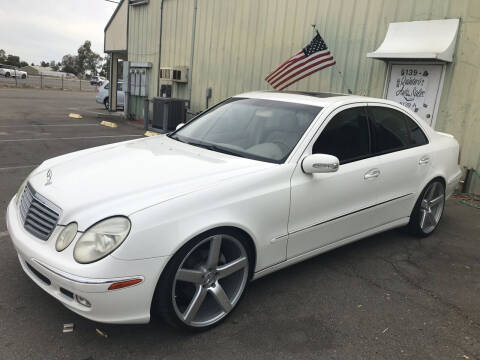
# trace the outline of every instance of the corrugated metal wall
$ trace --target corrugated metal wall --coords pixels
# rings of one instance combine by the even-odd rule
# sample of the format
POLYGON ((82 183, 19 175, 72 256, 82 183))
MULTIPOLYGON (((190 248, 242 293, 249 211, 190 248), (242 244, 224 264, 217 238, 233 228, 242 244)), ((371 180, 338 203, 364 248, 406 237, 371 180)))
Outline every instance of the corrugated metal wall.
MULTIPOLYGON (((454 63, 448 65, 437 122, 437 130, 453 133, 462 143, 462 164, 479 169, 480 163, 480 72, 480 0, 232 0, 198 0, 198 8, 193 70, 192 111, 202 111, 205 107, 205 89, 210 86, 213 90, 211 105, 231 95, 246 91, 270 88, 263 78, 277 65, 309 42, 313 36, 311 24, 315 23, 335 57, 338 65, 312 75, 289 88, 295 90, 347 92, 349 88, 355 94, 382 97, 387 67, 383 61, 365 58, 367 53, 376 49, 383 40, 390 22, 450 18, 461 18, 461 22, 454 63)), ((194 0, 165 0, 162 45, 162 66, 189 65, 194 0)), ((152 44, 157 42, 159 11, 159 0, 151 0, 150 5, 131 9, 129 52, 143 53, 145 38, 152 38, 152 44)), ((179 84, 173 95, 188 98, 187 86, 179 84)), ((158 50, 154 45, 152 51, 155 55, 158 50)))
MULTIPOLYGON (((128 60, 135 62, 152 62, 152 68, 148 71, 149 81, 148 93, 149 97, 156 96, 158 73, 159 48, 160 36, 160 16, 161 12, 160 7, 161 0, 150 0, 149 5, 144 5, 130 6, 129 14, 128 45, 128 60)), ((131 96, 130 101, 130 112, 134 113, 137 119, 144 119, 144 98, 141 97, 131 96)))

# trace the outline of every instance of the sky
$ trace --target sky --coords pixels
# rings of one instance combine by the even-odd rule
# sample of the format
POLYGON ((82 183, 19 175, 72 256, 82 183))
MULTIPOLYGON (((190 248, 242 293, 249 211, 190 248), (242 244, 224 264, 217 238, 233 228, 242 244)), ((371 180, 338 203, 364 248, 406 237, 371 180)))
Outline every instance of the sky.
POLYGON ((20 56, 21 60, 31 63, 39 64, 42 60, 48 61, 52 60, 61 61, 64 54, 76 54, 79 47, 87 40, 91 40, 93 50, 103 56, 104 28, 116 8, 116 4, 102 0, 0 0, 0 49, 4 49, 6 53, 20 56))

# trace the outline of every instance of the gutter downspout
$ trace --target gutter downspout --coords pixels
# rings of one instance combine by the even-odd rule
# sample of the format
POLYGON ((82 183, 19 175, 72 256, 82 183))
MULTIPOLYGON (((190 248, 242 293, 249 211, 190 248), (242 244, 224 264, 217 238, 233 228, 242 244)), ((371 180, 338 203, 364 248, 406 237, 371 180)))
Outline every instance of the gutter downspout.
POLYGON ((194 0, 194 7, 193 20, 192 27, 191 44, 191 48, 190 61, 188 75, 188 84, 189 102, 189 106, 188 104, 189 109, 191 108, 192 90, 192 74, 193 70, 194 52, 195 47, 196 25, 196 20, 197 14, 198 0, 194 0))
POLYGON ((161 0, 160 11, 161 9, 160 20, 159 43, 158 60, 158 67, 157 80, 156 78, 157 83, 157 87, 156 96, 159 97, 160 95, 159 91, 160 89, 160 74, 161 62, 162 42, 162 38, 163 18, 163 4, 164 0, 161 0))

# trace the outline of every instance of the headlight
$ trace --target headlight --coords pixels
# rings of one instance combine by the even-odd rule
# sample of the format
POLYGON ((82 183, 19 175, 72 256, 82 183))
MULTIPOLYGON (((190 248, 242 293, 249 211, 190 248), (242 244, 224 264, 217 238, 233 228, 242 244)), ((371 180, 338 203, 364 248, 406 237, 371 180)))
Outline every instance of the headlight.
POLYGON ((77 242, 74 249, 74 257, 77 262, 82 263, 90 263, 98 260, 106 256, 115 250, 125 239, 130 231, 131 225, 127 217, 117 216, 102 221, 89 228, 80 238, 77 242))
POLYGON ((77 223, 73 222, 69 224, 61 231, 61 232, 57 238, 56 245, 56 250, 60 252, 61 251, 68 247, 75 237, 77 233, 78 227, 77 223))

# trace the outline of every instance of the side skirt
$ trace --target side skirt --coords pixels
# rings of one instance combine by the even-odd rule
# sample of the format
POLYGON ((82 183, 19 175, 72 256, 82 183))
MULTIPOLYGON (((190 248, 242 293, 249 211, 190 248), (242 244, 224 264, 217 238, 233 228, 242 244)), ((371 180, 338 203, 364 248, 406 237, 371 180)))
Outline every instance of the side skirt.
POLYGON ((261 270, 255 273, 252 280, 258 279, 264 276, 289 266, 334 249, 355 241, 371 236, 375 234, 406 225, 409 221, 409 216, 368 230, 363 232, 313 250, 269 267, 261 270))

